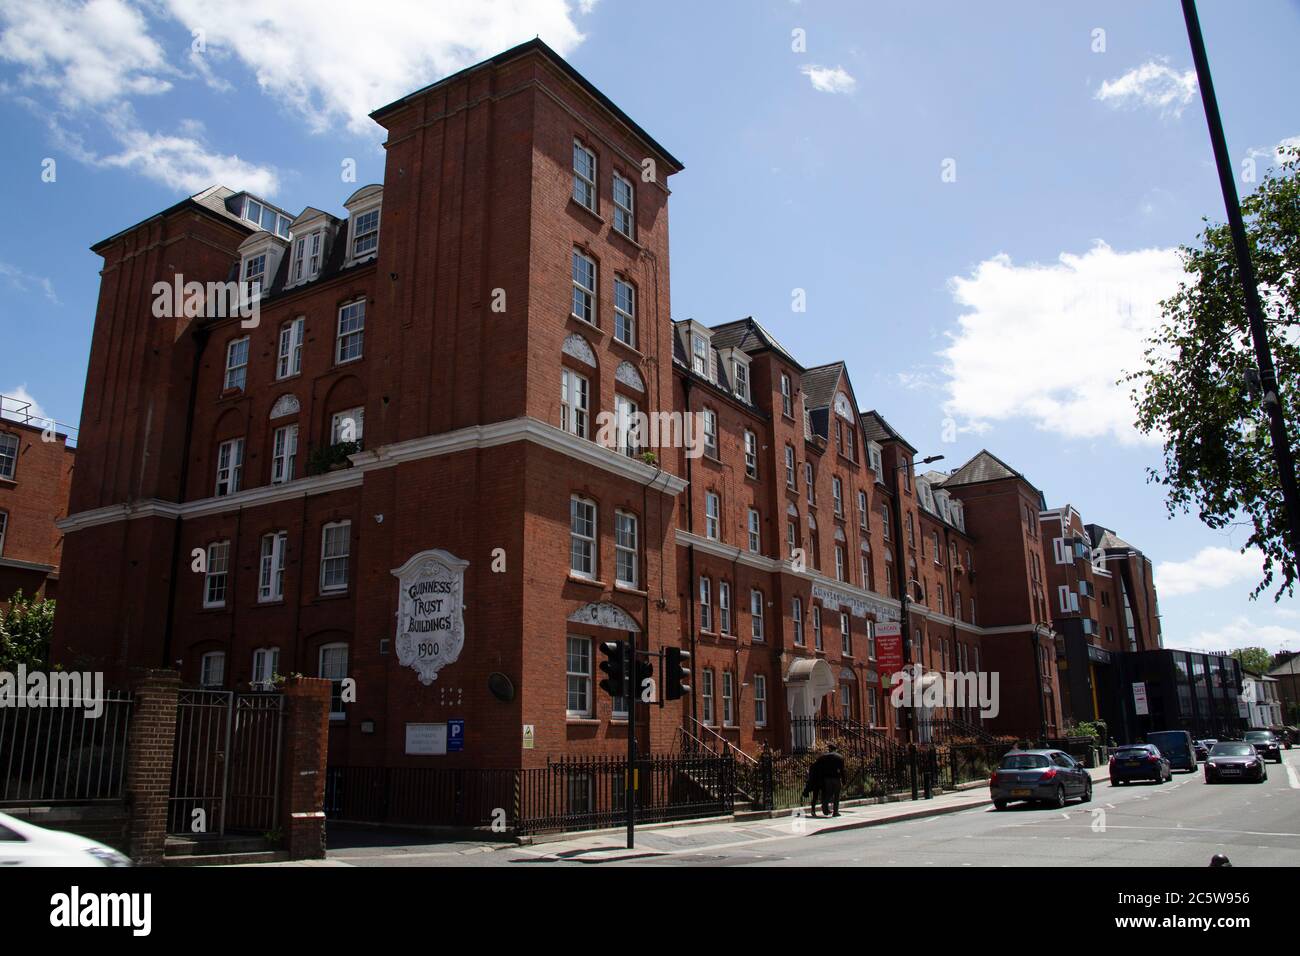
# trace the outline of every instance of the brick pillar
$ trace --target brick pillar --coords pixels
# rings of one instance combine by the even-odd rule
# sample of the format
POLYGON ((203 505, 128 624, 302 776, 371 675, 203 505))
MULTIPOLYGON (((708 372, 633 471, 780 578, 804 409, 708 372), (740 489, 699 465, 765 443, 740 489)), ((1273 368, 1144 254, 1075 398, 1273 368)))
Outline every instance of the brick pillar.
POLYGON ((331 682, 327 679, 295 677, 287 679, 283 687, 285 702, 282 757, 281 828, 285 836, 284 847, 292 859, 323 858, 325 854, 325 821, 323 812, 328 743, 331 682))
POLYGON ((129 817, 129 854, 138 864, 153 865, 161 864, 165 840, 180 680, 177 672, 170 670, 148 670, 139 673, 133 684, 133 703, 129 737, 125 787, 129 817))

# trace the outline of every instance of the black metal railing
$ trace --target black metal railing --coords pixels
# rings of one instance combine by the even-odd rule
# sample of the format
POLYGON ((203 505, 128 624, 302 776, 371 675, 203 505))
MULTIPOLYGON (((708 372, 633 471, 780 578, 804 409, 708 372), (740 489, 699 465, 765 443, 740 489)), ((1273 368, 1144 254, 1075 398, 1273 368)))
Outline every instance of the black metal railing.
MULTIPOLYGON (((331 767, 327 773, 325 810, 328 817, 339 820, 490 829, 524 834, 615 827, 624 823, 628 761, 621 757, 587 756, 552 759, 543 767, 519 769, 454 769, 430 767, 331 767)), ((736 760, 730 755, 707 752, 647 756, 634 762, 636 791, 635 818, 641 824, 733 813, 736 783, 736 760)))
POLYGON ((817 749, 788 755, 780 755, 764 751, 751 778, 742 772, 741 786, 752 786, 759 795, 755 802, 760 809, 775 810, 790 808, 809 802, 806 792, 812 763, 834 742, 844 759, 846 776, 840 799, 874 798, 923 799, 941 791, 987 779, 1003 757, 1013 746, 1011 742, 925 746, 893 744, 877 750, 855 750, 844 747, 845 735, 834 738, 824 738, 817 749))
POLYGON ((99 702, 57 696, 42 706, 0 708, 0 805, 72 802, 116 801, 122 799, 126 768, 132 704, 130 693, 107 690, 99 702))

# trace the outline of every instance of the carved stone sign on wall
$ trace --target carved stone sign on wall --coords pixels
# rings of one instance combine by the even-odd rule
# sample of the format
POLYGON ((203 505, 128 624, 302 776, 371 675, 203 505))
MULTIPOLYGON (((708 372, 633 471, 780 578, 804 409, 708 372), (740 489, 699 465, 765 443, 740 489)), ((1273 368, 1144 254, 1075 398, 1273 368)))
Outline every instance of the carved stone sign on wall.
POLYGON ((641 628, 634 618, 619 606, 609 603, 589 603, 571 613, 567 619, 571 622, 575 622, 627 632, 639 633, 641 628))
POLYGON ((416 553, 401 567, 391 572, 399 579, 396 643, 399 664, 414 668, 422 685, 431 685, 440 669, 458 659, 464 644, 464 572, 470 563, 439 549, 416 553))

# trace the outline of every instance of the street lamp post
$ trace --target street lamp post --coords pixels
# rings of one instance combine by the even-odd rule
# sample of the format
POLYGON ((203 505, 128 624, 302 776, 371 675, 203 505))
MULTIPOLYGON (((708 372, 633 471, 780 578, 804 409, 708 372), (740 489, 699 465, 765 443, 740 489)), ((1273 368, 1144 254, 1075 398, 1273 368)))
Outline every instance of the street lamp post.
MULTIPOLYGON (((900 614, 902 647, 905 665, 911 663, 911 634, 908 613, 908 607, 911 585, 916 582, 908 576, 903 559, 904 548, 901 494, 899 475, 903 470, 914 468, 914 460, 910 457, 905 461, 894 466, 893 480, 895 524, 898 536, 895 559, 896 571, 895 577, 900 583, 900 614)), ((908 707, 906 721, 909 744, 913 741, 914 733, 913 718, 908 707)), ((943 459, 944 455, 933 455, 922 459, 921 464, 929 464, 943 459)))
POLYGON ((1256 362, 1260 393, 1269 417, 1271 445, 1286 514, 1292 563, 1300 559, 1300 490, 1297 486, 1294 457, 1288 431, 1280 386, 1277 379, 1249 248, 1249 242, 1242 215, 1202 34, 1194 0, 1182 0, 1182 6, 1231 234, 1256 362))

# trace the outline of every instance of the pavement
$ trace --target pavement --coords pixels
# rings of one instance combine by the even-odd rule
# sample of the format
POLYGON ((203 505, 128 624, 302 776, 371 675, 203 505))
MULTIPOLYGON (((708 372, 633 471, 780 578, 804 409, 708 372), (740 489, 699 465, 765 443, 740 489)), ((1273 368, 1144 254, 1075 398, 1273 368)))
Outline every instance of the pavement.
MULTIPOLYGON (((549 836, 531 845, 426 837, 415 831, 330 826, 330 849, 326 860, 268 864, 285 866, 394 865, 459 865, 490 862, 476 857, 492 854, 500 862, 502 853, 518 862, 534 860, 598 862, 620 862, 653 858, 684 850, 707 852, 755 842, 861 829, 967 811, 991 805, 987 782, 981 781, 925 799, 882 802, 842 801, 840 817, 809 816, 806 809, 777 811, 773 814, 744 814, 739 820, 730 817, 638 826, 634 850, 625 847, 625 831, 620 828, 549 836)), ((1106 785, 1107 768, 1091 769, 1095 791, 1106 785)))
POLYGON ((1234 866, 1300 866, 1300 749, 1284 752, 1284 764, 1268 764, 1269 779, 1263 783, 1205 784, 1202 773, 1175 772, 1173 779, 1160 785, 1142 783, 1111 787, 1106 768, 1093 769, 1094 793, 1091 803, 1071 802, 1063 811, 1020 803, 998 812, 992 807, 985 784, 923 800, 843 806, 841 817, 776 816, 643 826, 637 828, 635 849, 626 849, 623 830, 576 833, 532 845, 431 837, 409 831, 330 828, 328 859, 263 865, 322 866, 528 866, 532 865, 693 866, 844 866, 1057 867, 1062 866, 1205 867, 1216 852, 1228 855, 1234 866))

